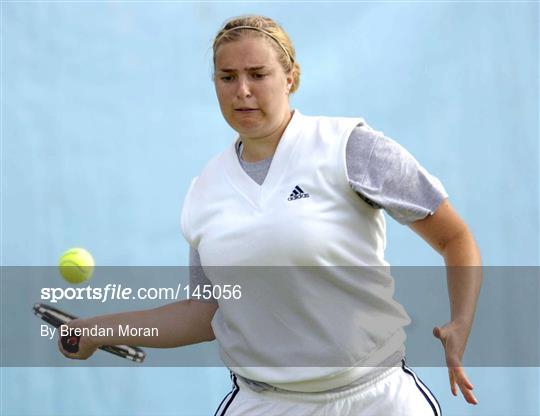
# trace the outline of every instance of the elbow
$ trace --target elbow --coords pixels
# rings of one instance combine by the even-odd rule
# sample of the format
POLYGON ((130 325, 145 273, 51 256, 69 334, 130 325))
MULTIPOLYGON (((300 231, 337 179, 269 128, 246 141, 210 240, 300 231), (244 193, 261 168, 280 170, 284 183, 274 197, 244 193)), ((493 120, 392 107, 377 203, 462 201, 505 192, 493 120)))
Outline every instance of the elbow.
POLYGON ((450 251, 467 243, 472 240, 473 241, 472 235, 466 226, 458 230, 446 238, 439 241, 437 245, 437 250, 441 255, 445 256, 450 251))
POLYGON ((481 265, 481 260, 480 251, 472 233, 466 228, 457 233, 450 239, 444 242, 441 246, 440 253, 444 258, 447 265, 481 265))

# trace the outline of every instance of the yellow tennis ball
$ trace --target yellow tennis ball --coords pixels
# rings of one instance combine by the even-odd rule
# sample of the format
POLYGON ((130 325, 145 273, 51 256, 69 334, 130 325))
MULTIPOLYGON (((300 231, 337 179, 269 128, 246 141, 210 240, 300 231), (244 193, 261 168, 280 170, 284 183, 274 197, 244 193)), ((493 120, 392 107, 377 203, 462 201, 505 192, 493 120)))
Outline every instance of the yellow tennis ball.
POLYGON ((72 248, 63 253, 59 261, 59 267, 60 273, 64 279, 70 283, 77 284, 81 283, 89 279, 92 275, 94 267, 94 260, 91 254, 86 250, 82 248, 72 248))

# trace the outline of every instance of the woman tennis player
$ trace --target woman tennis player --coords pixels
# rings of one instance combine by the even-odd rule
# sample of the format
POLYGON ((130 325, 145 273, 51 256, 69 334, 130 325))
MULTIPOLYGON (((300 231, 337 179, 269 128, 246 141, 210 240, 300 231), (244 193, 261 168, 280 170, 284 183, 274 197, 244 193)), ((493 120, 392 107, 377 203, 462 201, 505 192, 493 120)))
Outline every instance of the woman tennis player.
POLYGON ((127 324, 160 327, 159 339, 135 337, 82 337, 78 354, 62 353, 71 358, 88 358, 100 344, 130 344, 155 347, 173 347, 217 339, 221 356, 231 373, 233 388, 216 410, 216 415, 441 415, 437 400, 405 361, 404 328, 411 321, 403 308, 393 298, 393 282, 385 256, 385 222, 382 210, 401 223, 407 225, 443 256, 447 271, 452 320, 432 331, 444 348, 452 394, 457 395, 459 389, 468 403, 476 404, 473 387, 460 364, 471 329, 482 278, 480 268, 481 256, 468 227, 455 212, 441 183, 396 142, 368 126, 361 118, 308 116, 290 107, 289 96, 299 88, 300 70, 291 41, 282 28, 272 20, 258 15, 230 19, 216 35, 213 46, 214 82, 220 108, 225 120, 238 134, 237 140, 224 152, 211 160, 190 186, 182 212, 182 232, 190 245, 191 287, 236 285, 242 288, 241 299, 188 300, 149 311, 125 313, 74 321, 76 326, 127 324))

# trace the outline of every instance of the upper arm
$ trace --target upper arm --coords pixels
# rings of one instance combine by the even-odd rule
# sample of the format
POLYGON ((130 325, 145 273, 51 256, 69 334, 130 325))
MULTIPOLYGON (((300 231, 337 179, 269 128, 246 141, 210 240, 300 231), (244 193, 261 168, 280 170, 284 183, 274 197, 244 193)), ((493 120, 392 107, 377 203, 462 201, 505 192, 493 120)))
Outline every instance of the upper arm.
POLYGON ((190 313, 194 318, 197 323, 197 330, 202 331, 204 339, 210 341, 214 340, 215 336, 211 324, 212 320, 218 307, 217 303, 208 302, 193 300, 193 299, 189 301, 190 313))
POLYGON ((218 308, 218 303, 205 301, 201 301, 193 299, 190 300, 191 307, 196 314, 202 317, 206 317, 212 319, 215 313, 218 308))
POLYGON ((393 218, 401 224, 409 224, 425 217, 434 212, 448 195, 439 179, 430 173, 402 146, 394 140, 370 129, 364 128, 356 128, 349 138, 346 149, 347 171, 349 183, 359 196, 375 208, 382 208, 393 218))
MULTIPOLYGON (((201 262, 200 256, 197 250, 190 246, 189 257, 189 286, 191 289, 191 291, 197 290, 202 291, 206 287, 213 287, 211 282, 206 275, 201 262)), ((212 296, 208 299, 200 299, 201 302, 212 302, 217 304, 217 300, 214 296, 212 290, 212 296)))
POLYGON ((467 226, 446 198, 439 206, 435 213, 422 219, 409 224, 410 228, 421 237, 440 254, 444 253, 445 248, 450 241, 455 238, 469 232, 467 226))

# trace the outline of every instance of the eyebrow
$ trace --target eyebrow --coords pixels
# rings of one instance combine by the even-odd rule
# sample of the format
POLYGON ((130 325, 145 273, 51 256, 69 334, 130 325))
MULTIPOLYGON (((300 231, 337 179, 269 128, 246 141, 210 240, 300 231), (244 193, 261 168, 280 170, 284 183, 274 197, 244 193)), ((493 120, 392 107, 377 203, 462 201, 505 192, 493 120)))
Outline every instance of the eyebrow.
MULTIPOLYGON (((266 69, 266 66, 262 65, 264 66, 260 66, 248 67, 244 68, 245 71, 256 71, 264 69, 266 69)), ((236 69, 222 68, 223 69, 218 69, 218 71, 228 73, 237 72, 237 70, 236 69)))

